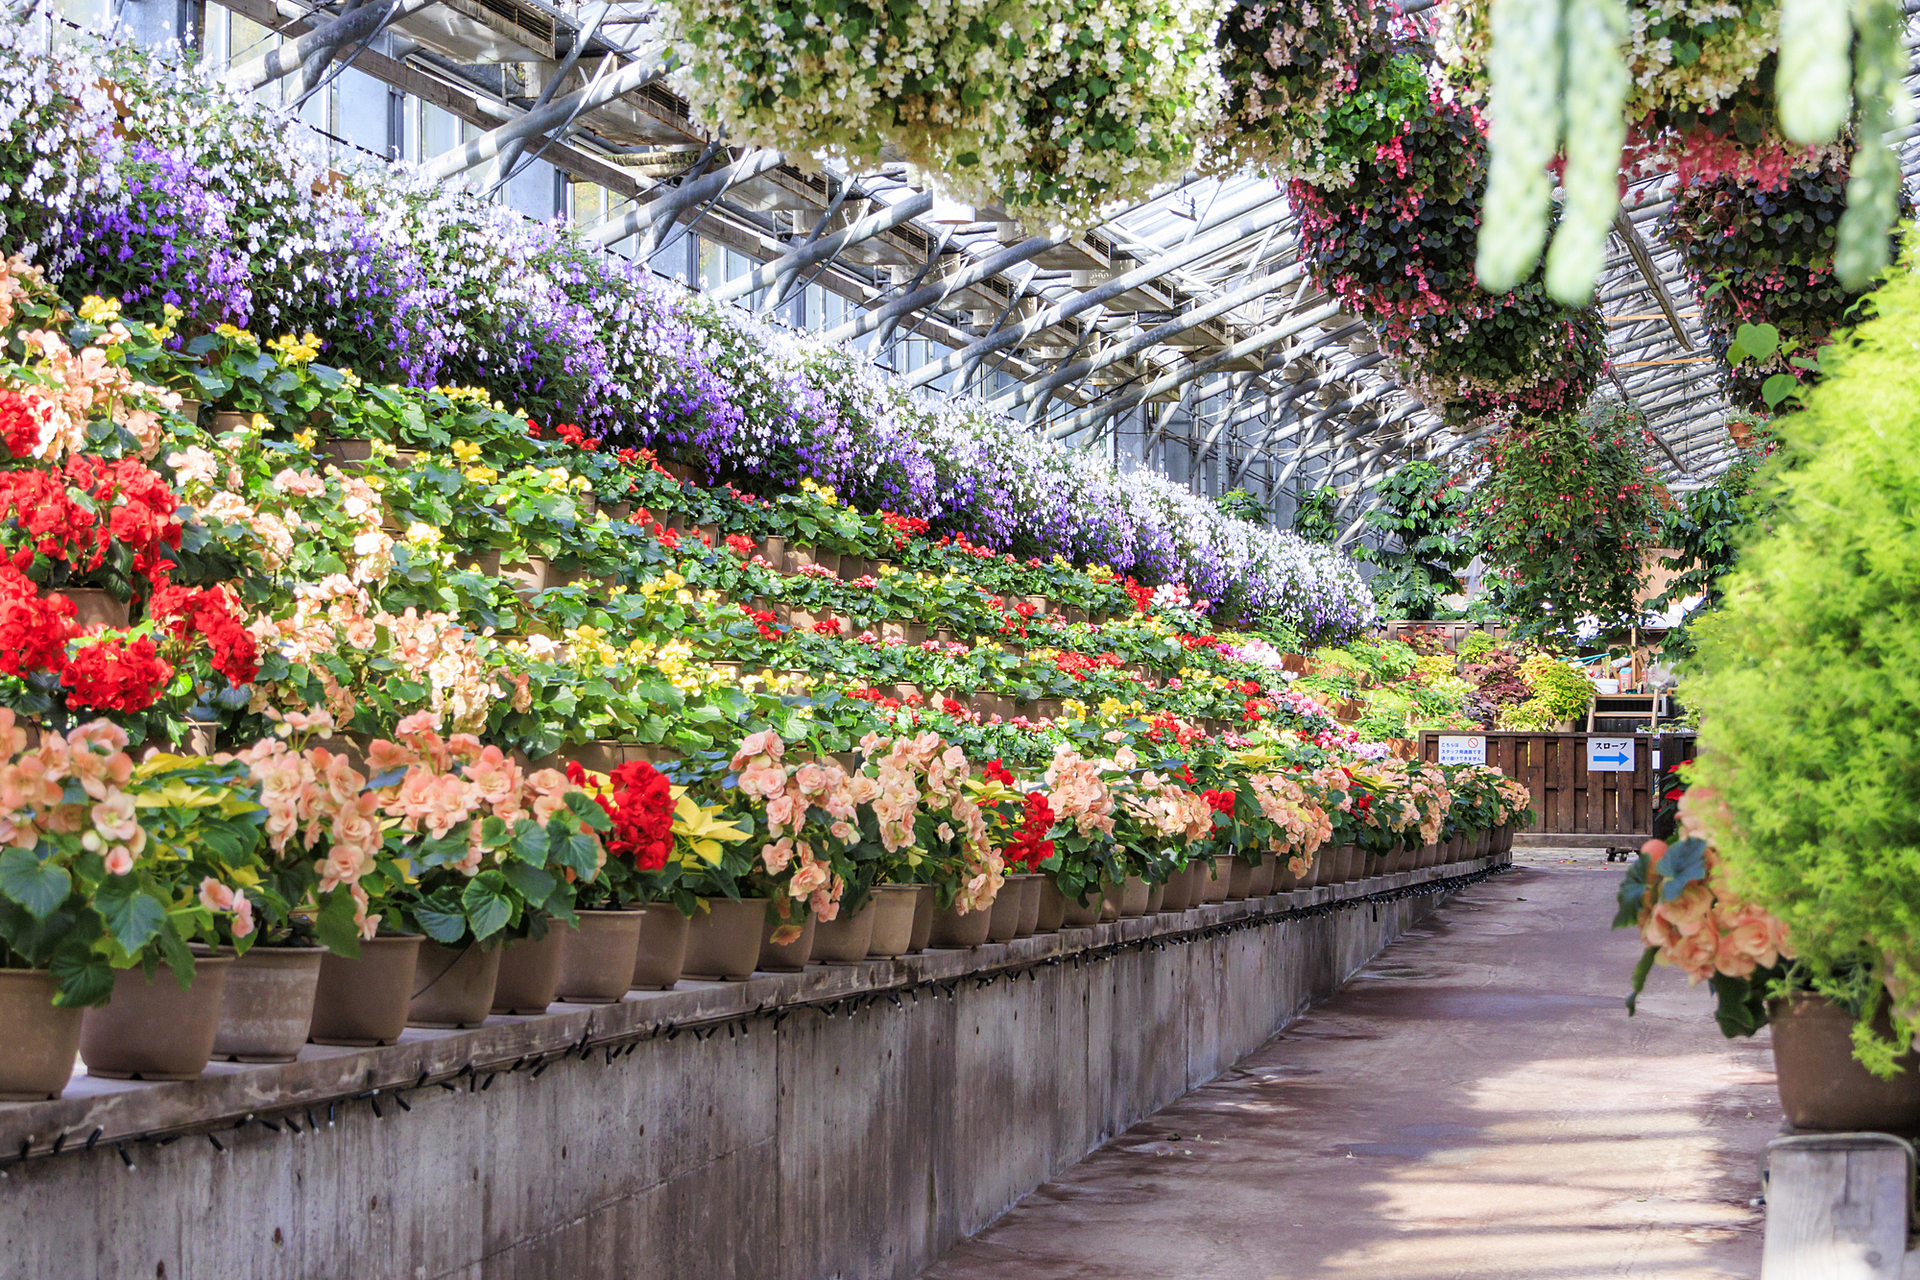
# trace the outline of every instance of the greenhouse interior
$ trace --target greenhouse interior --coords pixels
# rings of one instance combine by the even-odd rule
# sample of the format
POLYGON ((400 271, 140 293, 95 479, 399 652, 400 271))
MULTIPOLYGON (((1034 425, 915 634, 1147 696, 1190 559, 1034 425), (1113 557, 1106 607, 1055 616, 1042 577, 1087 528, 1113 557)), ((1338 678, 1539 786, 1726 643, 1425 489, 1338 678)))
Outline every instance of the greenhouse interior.
POLYGON ((1920 338, 1917 74, 1918 0, 0 0, 0 891, 0 1276, 37 1280, 972 1280, 1589 1277, 1893 1280, 1920 1275, 1920 338))

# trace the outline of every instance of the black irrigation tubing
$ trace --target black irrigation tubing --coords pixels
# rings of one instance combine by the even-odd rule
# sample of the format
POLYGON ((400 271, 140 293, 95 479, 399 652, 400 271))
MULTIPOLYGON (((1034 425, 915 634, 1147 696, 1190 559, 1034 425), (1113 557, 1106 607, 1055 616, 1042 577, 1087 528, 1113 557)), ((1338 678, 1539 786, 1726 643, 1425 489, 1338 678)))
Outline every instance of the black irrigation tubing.
MULTIPOLYGON (((467 1093, 486 1092, 499 1076, 526 1073, 535 1080, 556 1062, 575 1057, 587 1062, 596 1048, 603 1049, 603 1068, 634 1054, 642 1043, 660 1039, 671 1042, 684 1032, 707 1044, 725 1027, 729 1039, 750 1037, 750 1023, 767 1017, 774 1033, 794 1014, 811 1009, 829 1020, 843 1012, 849 1017, 886 999, 896 1008, 905 1008, 901 996, 956 999, 962 983, 972 980, 974 990, 983 990, 1003 981, 1038 980, 1040 970, 1068 964, 1075 968, 1132 953, 1156 952, 1290 921, 1320 918, 1368 906, 1377 922, 1379 905, 1458 891, 1516 869, 1507 863, 1465 874, 1331 902, 1248 916, 1182 931, 1103 945, 945 979, 932 979, 830 999, 759 1005, 743 1013, 685 1024, 669 1020, 595 1040, 591 1020, 578 1041, 563 1048, 523 1056, 504 1064, 467 1064, 438 1078, 425 1070, 411 1085, 391 1085, 343 1092, 324 1099, 307 1099, 263 1116, 251 1112, 230 1123, 225 1118, 192 1128, 115 1138, 111 1143, 129 1173, 139 1168, 127 1147, 142 1143, 159 1148, 185 1137, 204 1136, 217 1152, 227 1152, 216 1130, 238 1131, 254 1125, 293 1138, 320 1132, 314 1109, 325 1102, 327 1128, 334 1128, 340 1107, 364 1100, 375 1119, 391 1120, 414 1109, 404 1095, 434 1088, 458 1093, 457 1081, 467 1079, 467 1093), (382 1095, 399 1110, 382 1109, 382 1095)), ((93 1151, 105 1131, 98 1126, 81 1142, 77 1131, 60 1133, 45 1150, 34 1151, 28 1140, 17 1154, 0 1160, 0 1178, 10 1177, 10 1169, 29 1161, 93 1151)))

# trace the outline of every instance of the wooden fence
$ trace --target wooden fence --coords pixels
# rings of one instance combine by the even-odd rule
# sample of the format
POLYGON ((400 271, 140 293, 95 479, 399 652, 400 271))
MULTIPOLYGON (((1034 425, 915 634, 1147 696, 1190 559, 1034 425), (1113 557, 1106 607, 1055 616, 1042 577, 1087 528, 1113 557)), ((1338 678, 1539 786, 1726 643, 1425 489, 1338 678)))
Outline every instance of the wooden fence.
MULTIPOLYGON (((1694 734, 1629 735, 1613 734, 1490 732, 1471 736, 1485 737, 1486 763, 1527 786, 1532 793, 1535 822, 1524 830, 1530 833, 1620 837, 1623 844, 1652 837, 1659 776, 1653 761, 1657 751, 1662 769, 1694 756, 1694 734), (1588 739, 1631 740, 1632 770, 1588 770, 1588 739)), ((1465 736, 1427 731, 1420 733, 1419 757, 1429 761, 1439 760, 1439 738, 1465 736)))

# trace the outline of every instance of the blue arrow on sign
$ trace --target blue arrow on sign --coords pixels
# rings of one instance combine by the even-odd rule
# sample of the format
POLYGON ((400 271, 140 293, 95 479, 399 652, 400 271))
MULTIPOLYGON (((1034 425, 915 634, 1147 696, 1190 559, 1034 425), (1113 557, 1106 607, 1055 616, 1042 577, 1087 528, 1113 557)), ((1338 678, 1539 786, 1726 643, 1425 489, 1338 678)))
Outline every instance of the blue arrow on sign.
POLYGON ((1622 764, 1627 763, 1629 757, 1624 754, 1617 754, 1612 756, 1600 755, 1593 757, 1596 763, 1605 763, 1622 764))

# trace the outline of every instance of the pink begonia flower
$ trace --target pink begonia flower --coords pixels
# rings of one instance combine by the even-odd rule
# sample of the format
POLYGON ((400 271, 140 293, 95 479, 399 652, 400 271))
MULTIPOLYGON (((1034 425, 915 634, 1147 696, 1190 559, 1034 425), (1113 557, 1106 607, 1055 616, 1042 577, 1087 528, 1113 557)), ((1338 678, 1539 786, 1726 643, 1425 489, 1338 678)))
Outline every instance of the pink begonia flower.
POLYGON ((243 892, 236 891, 234 895, 233 913, 234 921, 232 932, 236 939, 248 937, 254 932, 254 924, 252 903, 243 892))
POLYGON ((764 845, 761 851, 761 858, 766 871, 773 876, 783 872, 789 864, 793 855, 793 842, 791 838, 783 838, 775 842, 764 845))
POLYGON ((199 887, 198 896, 201 905, 209 911, 228 911, 234 908, 235 890, 212 877, 204 877, 199 887))
POLYGON ((106 870, 111 874, 121 876, 128 874, 134 865, 134 856, 123 846, 114 846, 108 850, 104 858, 106 870))

